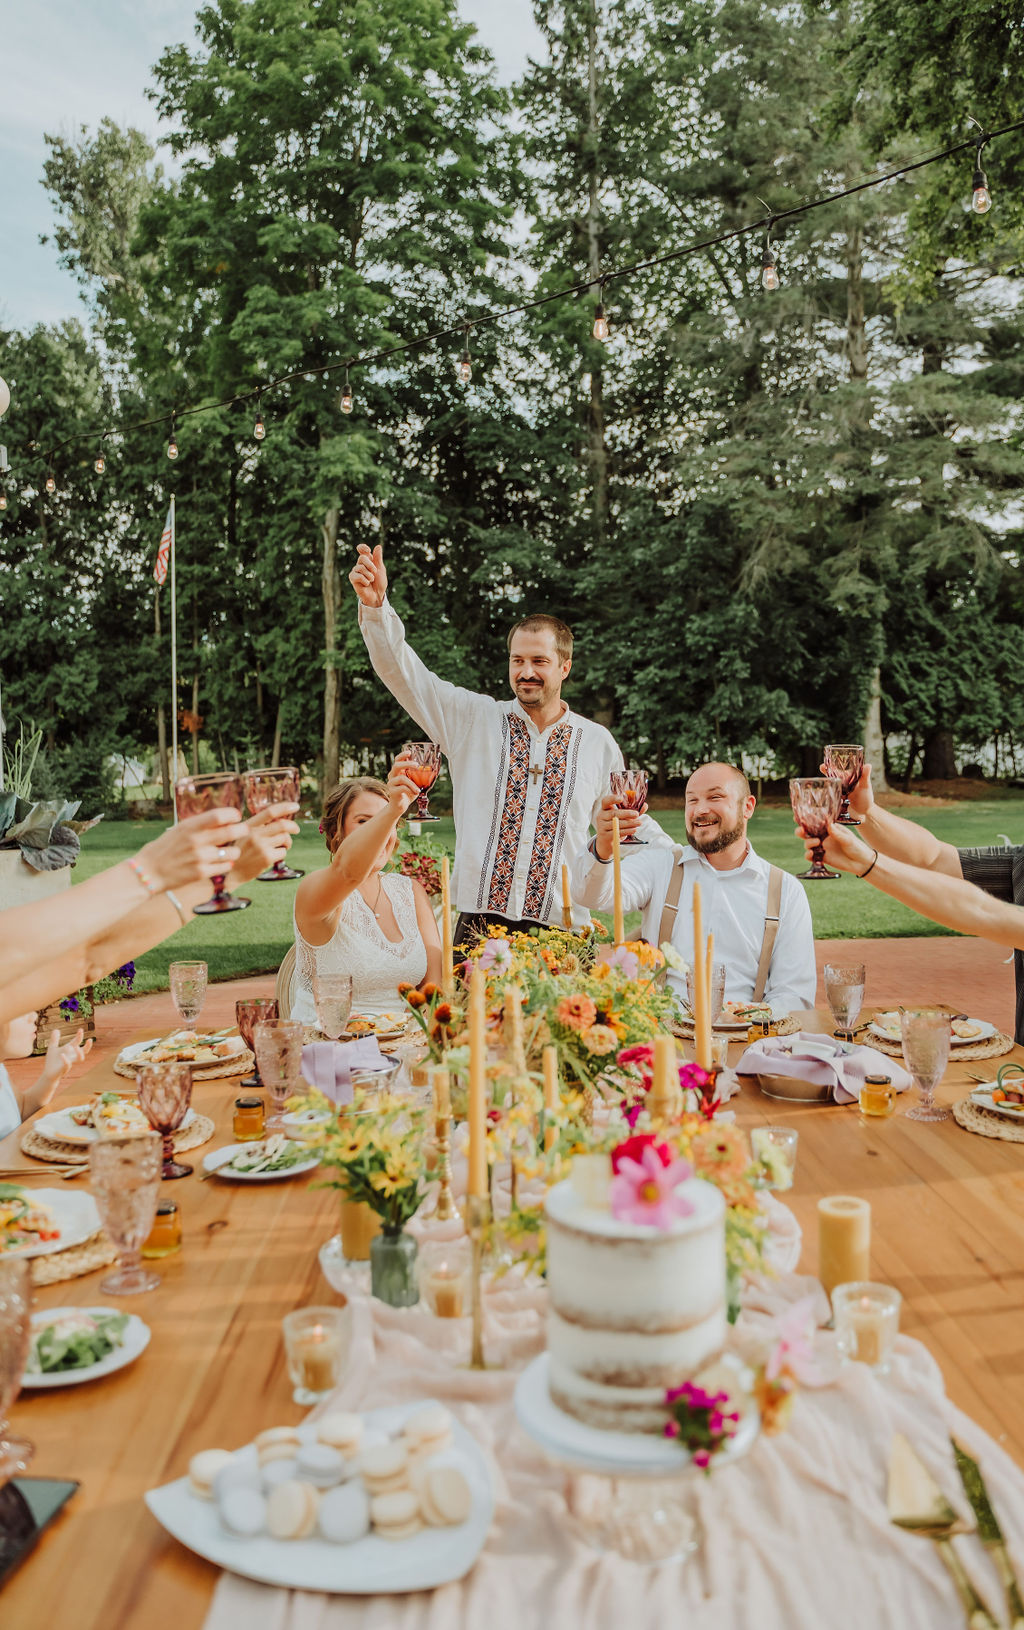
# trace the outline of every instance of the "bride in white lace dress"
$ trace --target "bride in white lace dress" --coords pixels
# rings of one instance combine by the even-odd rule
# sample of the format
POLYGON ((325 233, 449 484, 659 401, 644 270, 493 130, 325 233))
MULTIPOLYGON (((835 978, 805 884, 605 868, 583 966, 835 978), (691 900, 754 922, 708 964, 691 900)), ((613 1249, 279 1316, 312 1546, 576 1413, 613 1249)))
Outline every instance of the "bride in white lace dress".
POLYGON ((297 888, 294 911, 296 974, 291 1017, 309 1025, 316 1024, 313 973, 348 973, 353 977, 353 1013, 373 1014, 400 1009, 398 983, 422 984, 426 980, 441 981, 441 947, 436 921, 423 885, 408 877, 383 871, 398 842, 397 823, 419 790, 404 774, 405 760, 398 756, 386 784, 368 777, 352 778, 340 784, 327 798, 321 830, 331 856, 329 865, 302 878, 297 888))

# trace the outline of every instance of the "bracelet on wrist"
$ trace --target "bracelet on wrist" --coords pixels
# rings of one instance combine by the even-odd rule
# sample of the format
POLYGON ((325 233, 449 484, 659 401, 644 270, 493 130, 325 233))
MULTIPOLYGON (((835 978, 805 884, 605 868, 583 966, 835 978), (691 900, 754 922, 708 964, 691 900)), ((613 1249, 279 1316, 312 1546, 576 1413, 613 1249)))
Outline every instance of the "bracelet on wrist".
POLYGON ((165 898, 170 902, 177 913, 183 927, 187 925, 190 920, 192 913, 186 911, 177 895, 169 890, 164 890, 165 898))
POLYGON ((858 876, 865 879, 870 873, 874 867, 879 856, 879 852, 876 848, 873 853, 873 857, 868 867, 858 876))
POLYGON ((149 875, 144 869, 136 857, 129 857, 126 863, 137 877, 148 895, 152 897, 161 892, 160 887, 149 875))

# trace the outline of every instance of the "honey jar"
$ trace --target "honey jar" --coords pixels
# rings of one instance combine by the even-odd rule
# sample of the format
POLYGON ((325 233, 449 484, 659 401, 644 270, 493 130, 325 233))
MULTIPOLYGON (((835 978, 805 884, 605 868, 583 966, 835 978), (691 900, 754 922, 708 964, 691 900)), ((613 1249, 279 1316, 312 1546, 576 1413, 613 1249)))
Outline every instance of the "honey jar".
POLYGON ((265 1129, 265 1108, 264 1099, 259 1096, 245 1096, 236 1099, 233 1120, 233 1134, 237 1142, 258 1141, 264 1137, 265 1129))
POLYGON ((148 1258, 159 1258, 167 1256, 180 1249, 182 1242, 181 1222, 177 1204, 169 1199, 158 1203, 152 1228, 141 1249, 141 1256, 148 1258))
POLYGON ((895 1092, 891 1079, 883 1075, 867 1075, 864 1080, 859 1096, 860 1114, 865 1117, 877 1117, 882 1118, 890 1116, 895 1112, 895 1092))

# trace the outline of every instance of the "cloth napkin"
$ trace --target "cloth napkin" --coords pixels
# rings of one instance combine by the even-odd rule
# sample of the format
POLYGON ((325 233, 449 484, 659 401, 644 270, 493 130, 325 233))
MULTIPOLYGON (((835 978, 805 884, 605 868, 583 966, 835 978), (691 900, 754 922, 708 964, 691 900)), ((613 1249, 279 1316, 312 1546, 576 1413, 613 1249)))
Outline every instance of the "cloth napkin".
POLYGON ((860 1089, 867 1074, 881 1074, 890 1078, 896 1092, 904 1091, 912 1085, 912 1077, 891 1058, 870 1047, 856 1046, 816 1034, 799 1033, 792 1036, 761 1039, 747 1048, 735 1066, 737 1074, 772 1074, 786 1076, 830 1087, 835 1103, 847 1103, 859 1100, 860 1089))
POLYGON ((326 1041, 307 1044, 302 1051, 302 1075, 307 1082, 322 1093, 334 1104, 350 1103, 353 1097, 352 1070, 385 1069, 389 1062, 381 1052, 376 1037, 361 1037, 345 1043, 326 1041))

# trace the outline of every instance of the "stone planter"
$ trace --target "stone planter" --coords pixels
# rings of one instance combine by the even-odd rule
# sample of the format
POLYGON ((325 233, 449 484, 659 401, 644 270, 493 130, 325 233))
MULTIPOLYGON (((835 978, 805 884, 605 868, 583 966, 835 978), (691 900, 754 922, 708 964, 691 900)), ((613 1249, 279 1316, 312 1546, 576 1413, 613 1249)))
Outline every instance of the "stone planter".
POLYGON ((22 905, 40 901, 67 888, 71 880, 71 867, 64 867, 54 871, 37 871, 25 862, 19 849, 0 849, 0 912, 22 905))

